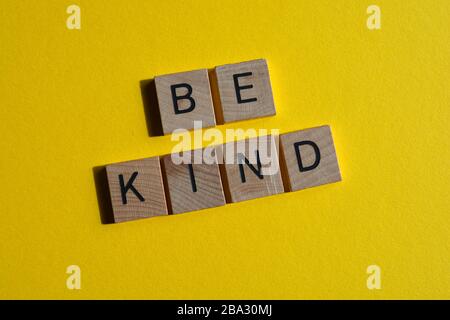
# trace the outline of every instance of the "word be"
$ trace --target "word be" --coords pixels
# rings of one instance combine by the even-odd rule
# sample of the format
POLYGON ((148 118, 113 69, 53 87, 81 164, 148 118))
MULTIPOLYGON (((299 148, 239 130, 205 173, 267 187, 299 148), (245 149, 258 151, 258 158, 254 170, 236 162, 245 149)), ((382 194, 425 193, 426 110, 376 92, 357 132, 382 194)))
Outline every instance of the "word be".
POLYGON ((276 115, 268 68, 266 60, 261 59, 251 61, 219 66, 215 68, 210 81, 207 69, 197 70, 155 77, 156 92, 164 135, 183 128, 189 130, 194 128, 194 121, 202 121, 205 127, 216 126, 216 112, 217 119, 225 123, 235 121, 267 116, 276 115))

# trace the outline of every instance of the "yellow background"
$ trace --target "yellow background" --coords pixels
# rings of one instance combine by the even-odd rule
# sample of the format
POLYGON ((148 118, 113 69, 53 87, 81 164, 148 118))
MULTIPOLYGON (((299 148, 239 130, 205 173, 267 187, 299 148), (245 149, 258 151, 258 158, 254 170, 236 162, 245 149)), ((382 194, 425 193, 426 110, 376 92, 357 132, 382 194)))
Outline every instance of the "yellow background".
POLYGON ((449 165, 450 1, 376 1, 382 12, 382 30, 371 31, 366 28, 367 8, 373 1, 81 1, 81 30, 66 29, 68 1, 0 1, 0 166, 0 298, 296 298, 450 298, 449 165), (284 132, 326 124, 331 124, 343 177, 343 182, 197 212, 114 225, 101 225, 93 173, 94 166, 168 153, 174 144, 169 137, 148 136, 139 82, 158 75, 248 60, 265 57, 269 63, 277 116, 220 126, 224 128, 277 128, 284 132), (66 288, 66 266, 73 264, 81 266, 83 289, 71 291, 66 288), (366 288, 366 267, 374 263, 382 268, 382 289, 371 291, 366 288))

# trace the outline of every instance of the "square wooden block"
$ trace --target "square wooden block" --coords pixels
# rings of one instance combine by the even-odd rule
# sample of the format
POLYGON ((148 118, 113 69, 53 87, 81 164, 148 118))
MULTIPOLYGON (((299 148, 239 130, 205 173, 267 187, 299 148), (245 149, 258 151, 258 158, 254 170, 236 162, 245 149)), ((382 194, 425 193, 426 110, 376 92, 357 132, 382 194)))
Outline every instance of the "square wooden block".
POLYGON ((241 63, 219 66, 215 68, 218 89, 220 97, 220 106, 223 116, 224 122, 229 122, 255 118, 275 115, 276 113, 272 92, 268 68, 266 60, 261 59, 241 63))
POLYGON ((219 148, 218 155, 222 154, 223 163, 226 178, 225 185, 231 202, 236 202, 278 194, 284 192, 283 184, 279 165, 278 142, 275 136, 265 136, 261 137, 248 139, 228 143, 219 148))
MULTIPOLYGON (((197 163, 193 162, 185 164, 174 163, 172 159, 172 155, 167 155, 163 157, 164 169, 166 177, 171 208, 174 214, 214 207, 225 205, 225 200, 221 178, 216 156, 213 157, 213 164, 203 162, 197 163)), ((193 160, 193 151, 184 152, 193 160)), ((202 152, 202 149, 196 151, 202 152)))
POLYGON ((162 177, 159 157, 153 157, 144 159, 118 163, 106 166, 107 175, 112 204, 114 219, 115 223, 120 222, 168 214, 162 177))
POLYGON ((164 75, 155 77, 155 84, 161 119, 162 126, 164 134, 168 134, 179 128, 189 130, 194 128, 194 121, 202 121, 202 127, 208 127, 216 125, 214 110, 208 73, 207 69, 164 75))
POLYGON ((293 132, 281 135, 280 140, 289 186, 291 191, 299 190, 320 185, 336 182, 341 180, 341 176, 330 127, 326 126, 317 127, 293 132))

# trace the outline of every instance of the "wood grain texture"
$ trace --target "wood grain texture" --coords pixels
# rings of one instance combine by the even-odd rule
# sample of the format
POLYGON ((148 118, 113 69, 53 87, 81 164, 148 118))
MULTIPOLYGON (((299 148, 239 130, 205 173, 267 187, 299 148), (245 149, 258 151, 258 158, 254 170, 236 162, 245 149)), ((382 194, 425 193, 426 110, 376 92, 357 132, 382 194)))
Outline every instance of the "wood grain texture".
MULTIPOLYGON (((216 125, 210 85, 207 69, 191 71, 159 76, 155 77, 155 84, 163 131, 164 134, 168 134, 179 128, 190 130, 194 128, 194 120, 201 120, 204 128, 216 125), (184 86, 174 88, 176 96, 182 97, 187 95, 195 101, 195 106, 192 111, 176 114, 171 86, 176 86, 183 84, 187 84, 191 86, 192 91, 189 95, 189 89, 184 86)), ((181 98, 176 101, 179 110, 189 110, 192 105, 192 101, 187 98, 181 98)))
POLYGON ((213 164, 208 164, 204 163, 196 164, 175 164, 172 160, 171 155, 167 155, 163 157, 164 170, 168 187, 169 199, 172 211, 175 214, 197 210, 225 205, 225 200, 219 168, 216 156, 213 164))
POLYGON ((150 217, 164 215, 168 215, 159 157, 153 157, 144 159, 118 163, 106 166, 107 175, 114 217, 114 222, 121 222, 150 217), (144 200, 142 201, 134 191, 132 186, 144 200), (121 188, 121 180, 120 175, 124 181, 122 185, 125 189, 121 188), (126 196, 126 203, 124 203, 123 194, 126 196), (132 187, 126 188, 130 181, 132 187), (126 189, 126 193, 121 191, 126 189))
POLYGON ((266 136, 227 143, 219 148, 217 154, 221 156, 224 162, 223 166, 226 180, 224 184, 227 189, 227 195, 229 195, 231 202, 236 202, 283 193, 284 189, 279 166, 278 142, 274 136, 266 136), (255 151, 258 151, 260 163, 260 169, 258 166, 258 159, 255 151), (250 164, 246 163, 240 155, 244 155, 250 164), (251 169, 249 164, 257 171, 259 176, 251 169), (231 148, 234 152, 229 152, 231 148))
POLYGON ((299 190, 320 185, 336 182, 341 180, 341 176, 330 127, 328 125, 297 131, 280 135, 280 141, 284 163, 286 168, 289 187, 291 191, 299 190), (313 144, 317 145, 320 155, 320 160, 317 164, 317 155, 313 144), (301 144, 296 146, 296 142, 301 144), (316 164, 316 168, 311 168, 316 164), (299 154, 300 160, 298 158, 299 154))
POLYGON ((270 80, 269 72, 266 60, 260 59, 251 61, 219 66, 215 68, 215 77, 220 97, 220 109, 221 107, 224 122, 229 122, 255 118, 275 115, 276 113, 270 80), (241 88, 237 95, 236 84, 241 88), (241 75, 235 80, 234 75, 241 75))

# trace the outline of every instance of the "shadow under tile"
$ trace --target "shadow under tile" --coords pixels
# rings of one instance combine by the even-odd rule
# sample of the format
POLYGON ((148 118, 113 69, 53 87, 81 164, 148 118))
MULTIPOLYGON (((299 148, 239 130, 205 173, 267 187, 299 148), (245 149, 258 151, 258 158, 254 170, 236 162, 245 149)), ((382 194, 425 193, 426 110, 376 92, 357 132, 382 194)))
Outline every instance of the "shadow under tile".
POLYGON ((107 178, 106 170, 106 166, 97 166, 93 168, 93 174, 95 183, 98 205, 100 213, 101 223, 104 224, 110 224, 114 223, 114 218, 109 189, 107 178))
POLYGON ((157 97, 156 90, 155 79, 148 79, 146 80, 141 80, 140 85, 141 93, 146 121, 148 134, 150 136, 164 136, 163 132, 160 112, 159 110, 157 97))

